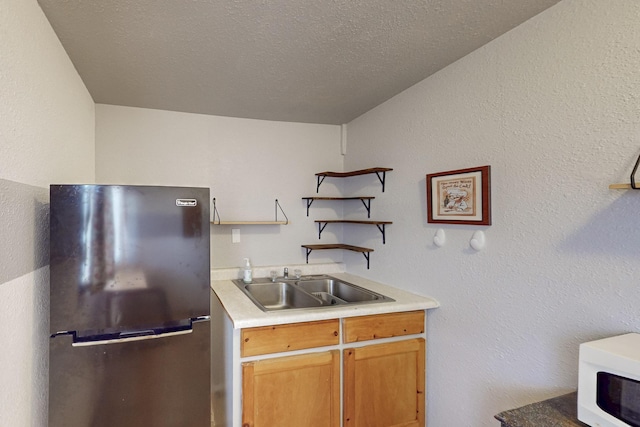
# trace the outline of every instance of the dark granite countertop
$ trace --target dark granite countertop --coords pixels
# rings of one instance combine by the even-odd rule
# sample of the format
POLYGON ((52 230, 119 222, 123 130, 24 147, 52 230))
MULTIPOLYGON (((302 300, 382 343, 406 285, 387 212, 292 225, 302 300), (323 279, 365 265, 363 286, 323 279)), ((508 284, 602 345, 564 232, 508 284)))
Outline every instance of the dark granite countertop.
POLYGON ((502 423, 502 427, 589 427, 577 419, 577 392, 573 392, 565 395, 499 413, 494 417, 502 423))

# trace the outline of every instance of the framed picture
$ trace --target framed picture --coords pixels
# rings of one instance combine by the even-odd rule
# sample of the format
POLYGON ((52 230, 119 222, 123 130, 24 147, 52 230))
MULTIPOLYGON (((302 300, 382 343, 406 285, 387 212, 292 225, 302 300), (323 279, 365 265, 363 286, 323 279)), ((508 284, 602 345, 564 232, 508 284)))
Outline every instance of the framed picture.
POLYGON ((491 225, 490 166, 477 167, 430 174, 426 174, 427 198, 427 218, 429 223, 465 224, 474 225, 491 225))

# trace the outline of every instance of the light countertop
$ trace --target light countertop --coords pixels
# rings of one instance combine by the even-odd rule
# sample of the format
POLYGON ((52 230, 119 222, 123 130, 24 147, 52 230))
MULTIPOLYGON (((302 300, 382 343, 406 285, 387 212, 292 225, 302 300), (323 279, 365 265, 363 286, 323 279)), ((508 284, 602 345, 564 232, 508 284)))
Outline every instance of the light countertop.
POLYGON ((421 296, 357 276, 345 273, 329 273, 332 276, 387 296, 396 301, 368 304, 338 306, 304 309, 296 309, 265 312, 260 309, 230 280, 215 280, 211 282, 211 286, 233 323, 235 329, 244 328, 321 320, 396 312, 431 309, 440 306, 437 301, 429 297, 421 296))

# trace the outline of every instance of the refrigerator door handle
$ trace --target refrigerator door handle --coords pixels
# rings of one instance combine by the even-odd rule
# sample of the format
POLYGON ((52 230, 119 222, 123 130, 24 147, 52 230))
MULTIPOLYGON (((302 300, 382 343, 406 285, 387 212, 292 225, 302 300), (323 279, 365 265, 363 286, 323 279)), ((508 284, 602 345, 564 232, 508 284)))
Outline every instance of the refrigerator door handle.
POLYGON ((91 341, 76 342, 72 343, 72 347, 92 346, 130 342, 135 341, 149 340, 154 339, 167 338, 172 336, 183 335, 192 333, 192 329, 185 330, 182 330, 159 334, 155 334, 153 330, 145 331, 137 331, 134 333, 121 333, 120 338, 91 341))
POLYGON ((148 329, 150 330, 140 330, 128 332, 120 332, 119 335, 118 340, 128 339, 130 338, 147 336, 151 335, 155 335, 155 331, 152 329, 148 329))

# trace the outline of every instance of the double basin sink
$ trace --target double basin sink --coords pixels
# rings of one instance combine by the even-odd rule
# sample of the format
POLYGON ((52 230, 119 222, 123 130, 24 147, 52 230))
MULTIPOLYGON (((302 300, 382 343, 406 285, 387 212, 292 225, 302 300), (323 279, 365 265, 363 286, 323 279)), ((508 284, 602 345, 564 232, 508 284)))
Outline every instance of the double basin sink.
POLYGON ((298 279, 280 279, 273 281, 267 278, 261 279, 255 279, 251 284, 246 284, 241 280, 232 281, 261 309, 267 311, 329 307, 340 305, 366 304, 393 301, 391 298, 356 285, 330 276, 323 275, 321 276, 304 276, 298 279))

